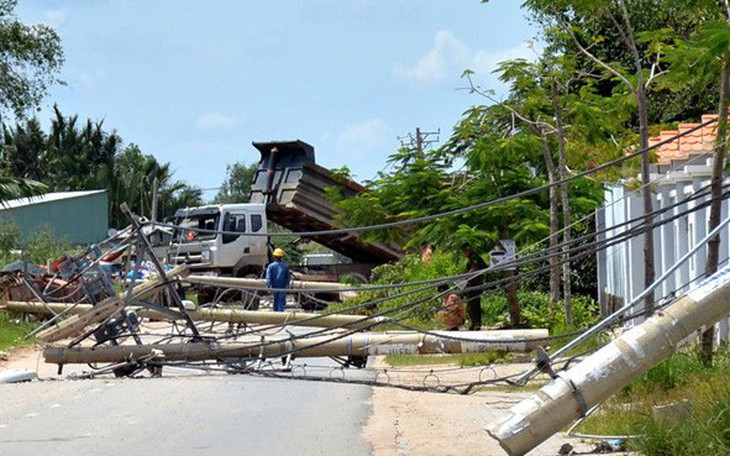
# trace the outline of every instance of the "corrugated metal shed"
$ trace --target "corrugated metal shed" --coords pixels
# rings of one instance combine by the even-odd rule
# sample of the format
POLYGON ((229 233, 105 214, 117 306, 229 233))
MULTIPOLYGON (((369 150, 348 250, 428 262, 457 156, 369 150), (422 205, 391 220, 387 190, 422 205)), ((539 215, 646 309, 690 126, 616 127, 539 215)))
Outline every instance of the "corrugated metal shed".
POLYGON ((73 244, 80 244, 97 242, 105 238, 108 228, 108 200, 106 190, 93 190, 89 191, 78 191, 49 193, 35 197, 7 201, 4 206, 0 206, 0 219, 11 220, 18 225, 21 231, 21 236, 25 239, 33 233, 45 226, 49 226, 60 239, 73 244))

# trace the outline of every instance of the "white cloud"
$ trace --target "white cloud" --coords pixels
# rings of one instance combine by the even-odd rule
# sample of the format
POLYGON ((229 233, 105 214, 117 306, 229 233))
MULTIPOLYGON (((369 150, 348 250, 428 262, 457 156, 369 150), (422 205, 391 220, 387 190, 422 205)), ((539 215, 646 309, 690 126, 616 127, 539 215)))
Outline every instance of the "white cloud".
POLYGON ((58 28, 66 22, 68 15, 67 11, 63 9, 54 9, 52 10, 46 10, 43 15, 44 17, 44 22, 56 29, 58 28))
POLYGON ((216 113, 208 113, 198 118, 196 122, 196 128, 203 131, 212 131, 231 130, 235 128, 238 122, 235 118, 216 113))
POLYGON ((490 52, 483 50, 473 51, 450 31, 442 30, 437 32, 434 42, 434 46, 412 66, 407 66, 399 62, 394 65, 393 70, 395 74, 405 80, 417 83, 435 83, 461 74, 464 70, 469 69, 481 74, 487 74, 495 70, 498 63, 507 60, 517 58, 524 58, 528 59, 534 57, 534 53, 525 45, 495 52, 490 52))
POLYGON ((360 151, 375 148, 382 147, 387 143, 389 135, 388 129, 382 120, 378 119, 371 119, 358 124, 346 126, 339 135, 337 141, 337 145, 344 151, 360 151))
POLYGON ((183 170, 184 169, 191 175, 196 177, 182 176, 175 177, 182 177, 192 182, 196 182, 197 177, 196 173, 208 166, 208 163, 195 162, 194 165, 188 161, 182 160, 179 158, 193 158, 197 159, 201 157, 231 157, 240 152, 240 147, 238 148, 222 141, 213 141, 209 142, 194 140, 184 142, 177 145, 172 153, 174 158, 170 160, 183 170))

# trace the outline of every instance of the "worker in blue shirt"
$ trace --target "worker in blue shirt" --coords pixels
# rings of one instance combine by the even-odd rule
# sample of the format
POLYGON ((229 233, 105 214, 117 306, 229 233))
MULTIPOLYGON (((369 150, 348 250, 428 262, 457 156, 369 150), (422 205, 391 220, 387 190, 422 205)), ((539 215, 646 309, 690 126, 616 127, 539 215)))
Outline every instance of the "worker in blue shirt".
MULTIPOLYGON (((283 289, 288 288, 291 278, 289 267, 284 263, 282 259, 286 253, 282 249, 276 248, 273 253, 274 261, 268 265, 266 273, 267 288, 278 289, 283 289)), ((286 303, 286 292, 274 292, 273 295, 274 300, 273 309, 276 312, 284 312, 286 303)))

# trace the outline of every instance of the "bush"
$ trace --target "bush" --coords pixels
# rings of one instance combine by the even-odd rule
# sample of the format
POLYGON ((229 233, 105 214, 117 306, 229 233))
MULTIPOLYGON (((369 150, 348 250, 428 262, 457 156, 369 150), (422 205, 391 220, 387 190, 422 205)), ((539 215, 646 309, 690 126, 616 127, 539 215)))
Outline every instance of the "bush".
MULTIPOLYGON (((599 319, 599 304, 590 297, 577 295, 572 296, 573 328, 568 328, 565 324, 565 311, 563 302, 551 302, 547 293, 534 291, 524 291, 518 293, 518 298, 521 309, 522 320, 525 325, 535 328, 548 328, 552 334, 561 334, 577 328, 584 328, 594 325, 599 319)), ((509 314, 507 308, 506 297, 502 294, 491 294, 485 296, 482 301, 482 306, 484 310, 484 319, 487 325, 498 325, 507 326, 509 322, 509 314)))
POLYGON ((71 249, 68 243, 64 239, 59 239, 50 226, 44 226, 32 233, 25 242, 21 242, 19 228, 14 222, 6 220, 0 220, 0 268, 5 265, 19 259, 32 263, 41 264, 45 264, 48 259, 55 259, 60 257, 67 253, 71 249), (20 251, 20 255, 14 254, 13 250, 20 251))
POLYGON ((0 311, 0 350, 5 350, 14 346, 31 344, 36 341, 32 339, 26 339, 25 336, 37 325, 28 323, 24 323, 19 320, 14 319, 9 313, 0 311))
POLYGON ((703 455, 717 456, 730 454, 730 386, 727 381, 730 370, 730 352, 723 350, 716 352, 713 366, 707 366, 700 362, 696 353, 690 349, 676 354, 639 377, 617 395, 606 403, 581 426, 580 432, 608 434, 629 434, 639 436, 628 442, 629 448, 647 456, 682 456, 703 455), (652 406, 676 402, 685 399, 692 403, 692 415, 678 424, 669 424, 653 418, 652 406))
POLYGON ((11 251, 17 248, 19 241, 20 231, 17 225, 11 221, 7 220, 0 220, 0 268, 14 260, 11 251))
POLYGON ((26 261, 38 264, 45 264, 48 259, 56 259, 68 253, 71 248, 67 242, 63 239, 59 239, 51 227, 45 226, 31 234, 28 240, 22 245, 23 253, 22 257, 26 261))
MULTIPOLYGON (((434 310, 441 305, 440 300, 433 299, 438 293, 435 286, 417 285, 393 289, 366 291, 360 293, 356 299, 339 304, 332 305, 330 309, 335 311, 359 304, 365 304, 377 299, 388 298, 378 305, 359 308, 355 313, 366 314, 383 313, 408 325, 424 329, 429 329, 437 327, 434 317, 434 310), (415 291, 405 296, 395 296, 409 291, 415 291), (415 292, 422 287, 426 289, 415 292)), ((376 267, 371 274, 371 284, 389 284, 422 281, 459 274, 463 269, 463 262, 458 255, 441 251, 435 251, 432 261, 426 263, 422 262, 419 254, 410 254, 395 264, 386 264, 376 267)))

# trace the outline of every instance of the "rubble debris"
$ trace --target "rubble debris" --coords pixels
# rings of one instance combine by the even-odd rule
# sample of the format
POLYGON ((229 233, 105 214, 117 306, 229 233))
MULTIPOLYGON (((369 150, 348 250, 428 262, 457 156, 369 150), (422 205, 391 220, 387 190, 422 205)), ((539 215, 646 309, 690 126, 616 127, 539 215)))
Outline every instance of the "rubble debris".
MULTIPOLYGON (((53 342, 68 337, 72 337, 83 331, 83 329, 95 323, 100 323, 122 309, 128 304, 130 300, 137 300, 154 293, 161 284, 164 283, 165 277, 161 275, 158 279, 149 281, 136 286, 129 292, 125 292, 121 295, 113 296, 94 306, 83 313, 71 317, 60 322, 54 322, 53 326, 37 334, 37 337, 41 340, 47 342, 53 342)), ((182 265, 174 268, 166 274, 169 277, 184 276, 190 273, 186 265, 182 265)))
MULTIPOLYGON (((61 366, 77 363, 89 364, 93 370, 88 377, 111 373, 118 376, 134 375, 144 369, 160 376, 162 366, 170 364, 218 364, 223 367, 261 365, 262 360, 269 359, 330 356, 346 367, 364 367, 368 355, 391 354, 470 353, 498 350, 514 352, 530 351, 549 342, 549 333, 545 329, 466 332, 424 331, 367 332, 374 326, 392 321, 384 316, 374 316, 242 310, 246 303, 229 299, 243 290, 256 299, 266 283, 261 279, 219 278, 191 274, 186 265, 170 268, 158 259, 145 233, 149 224, 123 207, 132 222, 122 237, 115 237, 78 255, 59 258, 32 274, 24 270, 0 277, 0 287, 4 288, 9 310, 53 316, 36 331, 39 339, 49 343, 71 338, 69 343, 47 346, 44 351, 46 362, 61 366), (195 305, 185 299, 185 284, 197 284, 215 290, 215 301, 204 307, 195 305), (295 330, 297 326, 315 327, 307 331, 295 330), (146 274, 139 274, 142 268, 148 269, 146 274)), ((291 286, 292 294, 323 290, 338 292, 351 288, 345 284, 296 281, 291 286)))

